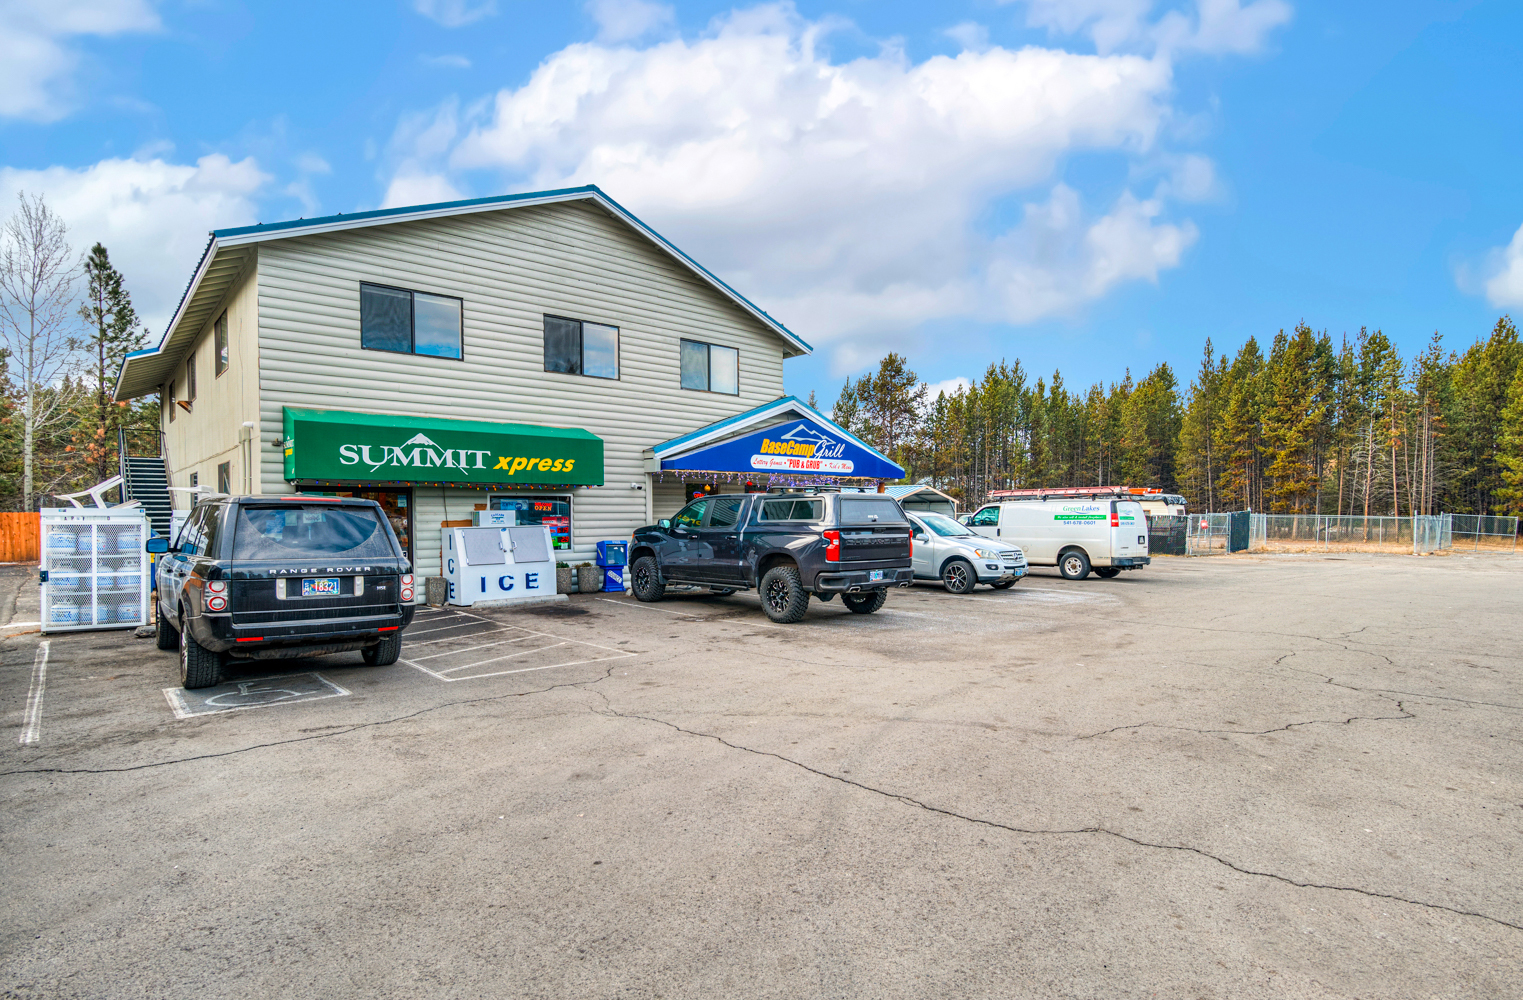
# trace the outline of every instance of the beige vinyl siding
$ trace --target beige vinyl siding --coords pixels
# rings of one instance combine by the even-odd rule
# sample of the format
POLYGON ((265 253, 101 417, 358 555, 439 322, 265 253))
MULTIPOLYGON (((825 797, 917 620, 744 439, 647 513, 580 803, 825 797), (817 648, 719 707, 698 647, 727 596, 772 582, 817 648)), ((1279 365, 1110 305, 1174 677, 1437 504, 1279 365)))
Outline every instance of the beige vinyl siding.
MULTIPOLYGON (((258 388, 257 292, 258 288, 257 265, 254 255, 249 256, 244 268, 196 336, 191 347, 197 371, 197 394, 190 413, 178 408, 173 423, 163 414, 172 486, 188 487, 190 474, 197 473, 199 485, 215 490, 217 465, 229 462, 233 493, 243 491, 244 451, 240 446, 239 429, 244 421, 255 420, 259 411, 258 388), (225 310, 228 322, 229 368, 219 378, 216 374, 214 326, 225 310)), ((178 398, 186 399, 186 365, 183 359, 175 374, 178 398)), ((181 510, 192 506, 189 493, 171 492, 173 506, 181 510)), ((259 490, 260 477, 254 476, 254 489, 259 490)))
MULTIPOLYGON (((283 490, 282 406, 293 406, 585 428, 605 441, 605 487, 573 489, 573 559, 589 558, 596 540, 623 538, 646 518, 646 497, 629 484, 648 485, 640 454, 650 446, 782 396, 785 341, 642 236, 590 203, 573 202, 303 236, 260 245, 259 304, 263 479, 265 492, 283 490), (463 298, 463 360, 366 351, 360 347, 359 286, 362 281, 463 298), (543 372, 543 317, 547 314, 618 326, 620 334, 618 381, 543 372), (680 389, 679 342, 683 337, 731 346, 740 350, 739 397, 680 389)), ((438 521, 418 488, 417 549, 420 573, 437 573, 438 521)))

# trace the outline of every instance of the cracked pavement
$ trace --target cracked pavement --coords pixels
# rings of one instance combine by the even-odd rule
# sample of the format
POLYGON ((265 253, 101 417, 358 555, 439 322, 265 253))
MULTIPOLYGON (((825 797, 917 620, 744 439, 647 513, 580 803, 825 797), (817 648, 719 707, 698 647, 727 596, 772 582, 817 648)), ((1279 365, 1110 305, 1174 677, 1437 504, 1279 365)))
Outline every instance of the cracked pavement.
POLYGON ((655 606, 578 595, 569 607, 487 614, 558 638, 635 655, 449 684, 404 665, 366 669, 352 656, 303 663, 350 692, 346 697, 177 720, 160 690, 174 683, 174 659, 124 632, 54 636, 39 744, 17 744, 38 635, 0 639, 0 686, 9 730, 0 761, 5 810, 0 995, 22 997, 460 996, 551 997, 1508 997, 1523 983, 1523 886, 1520 882, 1523 559, 1356 556, 1161 560, 1144 572, 1071 585, 1041 574, 1004 593, 898 592, 871 618, 817 603, 798 627, 771 626, 748 597, 681 596, 655 606))

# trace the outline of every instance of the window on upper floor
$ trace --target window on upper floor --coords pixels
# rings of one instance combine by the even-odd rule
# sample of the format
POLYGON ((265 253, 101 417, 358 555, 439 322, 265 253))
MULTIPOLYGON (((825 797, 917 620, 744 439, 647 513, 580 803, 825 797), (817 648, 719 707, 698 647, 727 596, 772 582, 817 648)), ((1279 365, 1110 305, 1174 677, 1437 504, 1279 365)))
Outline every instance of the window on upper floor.
POLYGON ((214 325, 214 360, 215 376, 219 377, 229 368, 228 320, 226 312, 223 312, 214 325))
POLYGON ((456 359, 462 358, 463 299, 372 284, 362 283, 360 287, 362 347, 366 349, 456 359))
POLYGON ((175 421, 177 405, 176 384, 172 379, 168 384, 166 403, 166 407, 168 411, 168 419, 171 423, 175 421))
POLYGON ((738 349, 683 339, 680 344, 681 388, 734 395, 738 395, 738 349))
POLYGON ((544 371, 572 374, 609 379, 619 379, 619 327, 548 315, 544 317, 544 371))
POLYGON ((190 351, 186 357, 186 400, 190 402, 196 399, 196 362, 195 351, 190 351))

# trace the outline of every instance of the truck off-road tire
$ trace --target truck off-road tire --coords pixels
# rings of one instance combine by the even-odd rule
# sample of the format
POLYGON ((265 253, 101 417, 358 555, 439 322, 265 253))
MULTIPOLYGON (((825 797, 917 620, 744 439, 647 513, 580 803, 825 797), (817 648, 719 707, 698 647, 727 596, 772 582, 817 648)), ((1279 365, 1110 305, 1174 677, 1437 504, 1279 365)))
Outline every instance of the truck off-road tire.
POLYGON ((1120 574, 1121 570, 1115 567, 1098 567, 1093 570, 1098 576, 1104 579, 1110 579, 1114 578, 1120 574))
POLYGON ((977 576, 973 566, 965 560, 955 559, 947 563, 942 569, 941 578, 946 590, 951 593, 960 595, 969 593, 977 586, 977 576))
POLYGON ((886 602, 887 594, 886 588, 863 594, 842 594, 842 602, 852 612, 858 614, 871 614, 881 609, 886 602))
POLYGON ((165 651, 174 651, 179 649, 179 632, 168 622, 167 617, 163 612, 162 608, 157 608, 156 638, 157 642, 157 649, 165 651))
POLYGON ((1013 580, 1009 581, 1003 581, 992 584, 993 588, 999 590, 1005 590, 1011 588, 1018 581, 1013 580))
POLYGON ((197 689, 213 686, 219 683, 221 679, 224 655, 202 648, 188 629, 180 631, 180 671, 182 687, 186 689, 197 689))
POLYGON ((377 645, 362 649, 362 656, 365 663, 372 666, 387 666, 395 664, 400 656, 401 642, 401 632, 394 632, 382 637, 377 645))
POLYGON ((1061 576, 1065 579, 1075 581, 1083 580, 1089 575, 1091 567, 1090 562, 1086 554, 1080 550, 1074 549, 1063 552, 1059 557, 1058 566, 1061 576))
POLYGON ((763 610, 772 622, 783 624, 797 623, 804 618, 808 608, 810 593, 803 587, 798 569, 790 564, 771 567, 764 575, 759 588, 763 610))
POLYGON ((641 556, 633 563, 631 575, 631 587, 637 599, 642 602, 657 602, 663 598, 666 587, 661 580, 656 560, 651 556, 641 556))

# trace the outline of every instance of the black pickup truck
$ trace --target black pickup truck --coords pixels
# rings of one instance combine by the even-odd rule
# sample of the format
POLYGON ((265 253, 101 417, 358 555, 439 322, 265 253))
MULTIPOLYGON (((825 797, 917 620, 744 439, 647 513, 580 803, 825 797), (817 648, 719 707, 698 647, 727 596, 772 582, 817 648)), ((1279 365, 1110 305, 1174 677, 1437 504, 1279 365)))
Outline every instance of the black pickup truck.
POLYGON ((668 584, 700 585, 722 594, 744 589, 759 589, 764 611, 773 622, 794 623, 804 618, 811 595, 827 601, 839 594, 850 611, 867 615, 883 607, 889 586, 910 587, 913 580, 911 527, 895 499, 880 494, 818 493, 718 494, 696 499, 671 518, 635 531, 629 549, 633 593, 641 602, 660 601, 668 584))
POLYGON ((399 658, 401 632, 413 621, 413 571, 379 505, 372 500, 307 496, 220 496, 196 504, 172 546, 159 538, 150 539, 149 551, 168 551, 158 562, 156 584, 158 649, 179 651, 182 686, 193 689, 217 684, 229 660, 287 659, 359 650, 368 665, 390 665, 399 658))

